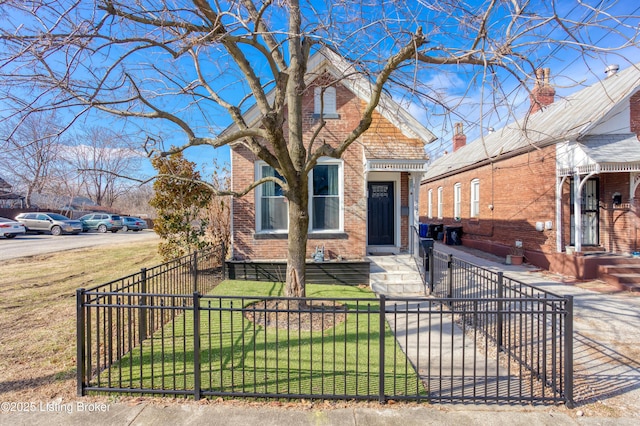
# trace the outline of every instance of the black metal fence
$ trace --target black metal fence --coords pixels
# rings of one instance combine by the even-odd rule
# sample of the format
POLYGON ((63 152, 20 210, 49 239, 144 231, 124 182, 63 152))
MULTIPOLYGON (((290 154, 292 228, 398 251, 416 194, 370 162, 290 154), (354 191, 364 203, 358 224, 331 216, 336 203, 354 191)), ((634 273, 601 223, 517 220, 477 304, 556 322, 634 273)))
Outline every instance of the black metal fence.
POLYGON ((435 252, 427 275, 436 297, 410 298, 360 298, 356 299, 223 296, 205 295, 212 286, 203 281, 206 260, 186 258, 160 267, 87 290, 78 290, 78 393, 105 392, 207 396, 395 400, 515 402, 572 402, 572 301, 459 262, 435 252))

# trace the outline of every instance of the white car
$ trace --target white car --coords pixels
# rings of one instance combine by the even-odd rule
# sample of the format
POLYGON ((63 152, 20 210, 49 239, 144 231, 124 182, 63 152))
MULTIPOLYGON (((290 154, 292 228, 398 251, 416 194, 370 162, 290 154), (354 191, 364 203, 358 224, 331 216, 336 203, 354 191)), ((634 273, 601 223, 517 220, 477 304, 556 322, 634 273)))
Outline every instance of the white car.
POLYGON ((24 225, 21 223, 4 217, 0 217, 0 237, 3 236, 9 239, 15 238, 18 235, 24 235, 26 232, 24 225))

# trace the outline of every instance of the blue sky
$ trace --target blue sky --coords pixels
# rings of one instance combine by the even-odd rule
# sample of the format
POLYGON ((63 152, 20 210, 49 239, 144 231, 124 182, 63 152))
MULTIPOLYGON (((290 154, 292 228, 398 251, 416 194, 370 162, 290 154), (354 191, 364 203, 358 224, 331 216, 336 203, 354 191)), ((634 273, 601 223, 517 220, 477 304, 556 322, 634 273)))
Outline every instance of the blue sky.
MULTIPOLYGON (((400 80, 414 76, 417 82, 416 86, 438 102, 432 103, 425 97, 411 96, 397 86, 388 86, 393 97, 408 109, 439 138, 427 148, 434 158, 450 148, 453 123, 463 121, 470 142, 491 127, 498 128, 525 112, 528 105, 528 94, 510 75, 497 73, 496 79, 500 81, 502 93, 495 91, 488 76, 482 74, 482 67, 431 67, 420 65, 415 69, 407 67, 407 74, 396 76, 400 80), (496 94, 505 98, 494 102, 496 94), (444 108, 437 103, 447 104, 451 109, 444 108)), ((443 53, 449 48, 468 48, 474 35, 465 33, 465 18, 460 22, 460 15, 447 9, 435 10, 433 1, 417 0, 406 10, 398 9, 395 2, 373 2, 362 5, 356 2, 326 2, 311 0, 302 4, 321 13, 304 23, 306 28, 325 25, 310 36, 337 41, 339 53, 375 66, 373 59, 382 58, 398 49, 397 35, 421 27, 429 40, 428 47, 435 46, 443 53), (350 30, 338 33, 334 20, 350 18, 341 28, 350 30), (371 44, 372 49, 363 49, 359 42, 371 44)), ((637 44, 615 52, 606 51, 610 46, 619 45, 621 38, 614 33, 598 28, 599 23, 618 16, 623 25, 617 29, 629 34, 640 26, 638 15, 640 8, 635 2, 588 0, 582 4, 604 4, 607 9, 603 11, 585 8, 575 1, 559 1, 556 5, 560 14, 569 13, 577 22, 590 21, 596 25, 587 32, 578 28, 574 34, 563 32, 557 25, 522 40, 532 43, 521 48, 537 67, 551 67, 551 79, 559 98, 603 78, 605 65, 616 62, 623 68, 640 61, 640 52, 637 44), (540 36, 551 36, 570 43, 573 35, 580 35, 602 49, 581 57, 578 45, 559 48, 543 41, 540 36)), ((165 93, 154 93, 153 102, 190 122, 200 135, 214 135, 229 125, 231 121, 226 111, 200 99, 176 101, 174 85, 150 84, 149 94, 158 88, 166 89, 165 93)), ((123 132, 141 142, 148 133, 161 137, 165 149, 185 142, 184 134, 174 125, 158 120, 125 120, 93 112, 83 114, 76 124, 90 126, 103 125, 123 132)), ((154 82, 153 66, 160 63, 180 83, 186 84, 196 78, 191 67, 183 67, 187 58, 172 61, 161 49, 132 54, 128 59, 127 70, 147 82, 154 82)), ((250 91, 245 82, 238 80, 237 68, 227 66, 221 49, 212 48, 202 51, 206 72, 215 75, 215 86, 234 103, 250 91)), ((229 162, 229 148, 193 147, 185 151, 185 157, 199 164, 205 174, 211 170, 214 157, 219 164, 229 162)), ((102 56, 87 58, 87 73, 106 69, 101 59, 109 59, 120 51, 118 47, 112 47, 102 56)), ((496 15, 487 27, 499 37, 508 29, 508 15, 496 15)), ((469 0, 465 3, 471 11, 489 3, 484 0, 469 0)), ((14 13, 0 16, 15 24, 10 30, 16 31, 20 24, 14 13)), ((147 160, 143 160, 142 173, 147 176, 154 173, 147 160)), ((267 69, 264 63, 254 62, 255 68, 265 76, 267 69)), ((274 5, 271 9, 274 13, 285 13, 275 23, 287 14, 274 5)), ((538 7, 546 7, 550 2, 539 2, 538 7)), ((464 4, 453 0, 452 5, 464 4)))

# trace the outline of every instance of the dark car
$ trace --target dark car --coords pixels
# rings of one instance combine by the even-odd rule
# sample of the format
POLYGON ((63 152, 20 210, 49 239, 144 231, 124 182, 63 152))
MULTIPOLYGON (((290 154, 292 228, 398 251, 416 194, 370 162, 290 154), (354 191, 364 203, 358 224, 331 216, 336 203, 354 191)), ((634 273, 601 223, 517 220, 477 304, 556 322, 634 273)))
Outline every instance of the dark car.
POLYGON ((115 233, 123 228, 123 222, 121 216, 115 214, 99 213, 90 213, 79 218, 83 225, 83 231, 86 232, 90 230, 97 230, 98 232, 105 233, 108 231, 115 233))
POLYGON ((131 230, 135 232, 140 231, 147 228, 146 221, 140 218, 134 217, 126 216, 122 217, 123 223, 123 231, 126 232, 129 230, 131 230))
POLYGON ((26 213, 22 213, 16 216, 16 220, 24 225, 26 232, 36 232, 38 233, 49 232, 53 235, 70 234, 79 234, 84 229, 81 221, 77 220, 73 220, 61 214, 46 212, 30 212, 26 213))

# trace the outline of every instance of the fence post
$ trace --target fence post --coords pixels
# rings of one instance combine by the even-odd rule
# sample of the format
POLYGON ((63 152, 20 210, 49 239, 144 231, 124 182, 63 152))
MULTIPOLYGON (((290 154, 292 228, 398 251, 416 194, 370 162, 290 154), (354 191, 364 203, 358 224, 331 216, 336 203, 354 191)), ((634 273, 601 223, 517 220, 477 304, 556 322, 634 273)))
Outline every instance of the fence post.
POLYGON ((193 291, 194 293, 198 292, 198 252, 197 250, 193 252, 192 266, 193 272, 193 291))
POLYGON ((379 303, 380 307, 379 316, 379 377, 379 403, 386 404, 385 387, 385 322, 386 300, 385 296, 381 294, 379 303))
POLYGON ((428 250, 428 257, 429 273, 429 277, 430 293, 433 293, 435 285, 434 281, 435 277, 434 267, 435 263, 434 258, 434 250, 431 246, 428 250))
POLYGON ((141 286, 140 291, 142 294, 139 301, 139 305, 140 305, 138 322, 139 326, 139 342, 140 344, 146 339, 148 334, 147 313, 147 308, 144 306, 147 306, 147 268, 141 268, 141 286))
POLYGON ((564 391, 565 397, 565 403, 568 408, 573 408, 574 401, 573 400, 573 341, 573 296, 566 296, 566 309, 565 328, 564 332, 565 336, 565 354, 564 377, 564 381, 565 387, 564 391))
POLYGON ((76 303, 77 325, 76 336, 77 334, 77 353, 76 357, 77 369, 77 396, 84 396, 85 375, 86 371, 85 366, 85 312, 84 308, 85 300, 84 289, 83 288, 76 290, 76 303))
POLYGON ((453 255, 449 253, 448 258, 448 262, 447 266, 448 270, 448 293, 447 297, 452 299, 453 295, 453 255))
POLYGON ((502 299, 504 298, 504 277, 503 272, 497 272, 497 289, 498 293, 497 295, 498 299, 497 304, 497 337, 496 335, 497 342, 497 346, 499 351, 503 351, 503 313, 504 303, 502 299))
POLYGON ((198 292, 194 292, 193 297, 193 348, 194 352, 193 356, 194 366, 194 399, 197 400, 201 399, 201 377, 200 354, 200 295, 198 292))

